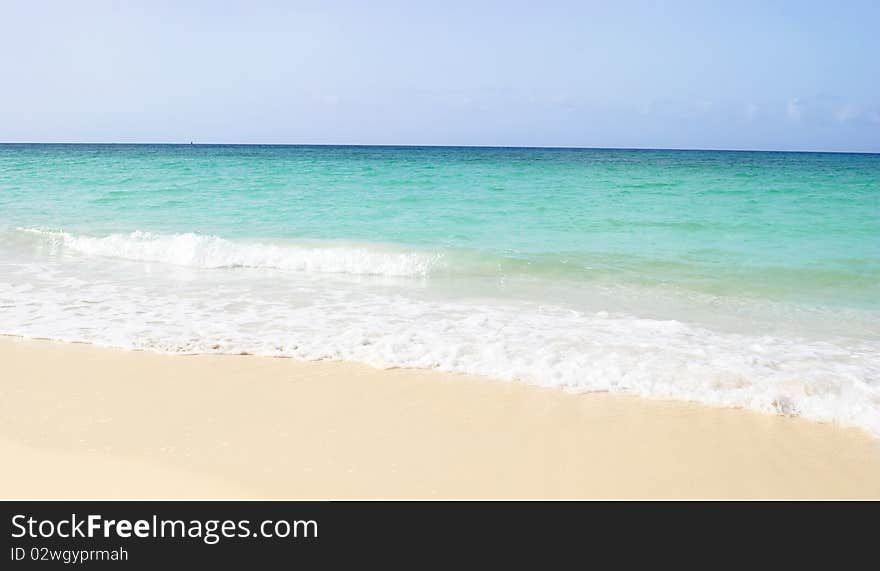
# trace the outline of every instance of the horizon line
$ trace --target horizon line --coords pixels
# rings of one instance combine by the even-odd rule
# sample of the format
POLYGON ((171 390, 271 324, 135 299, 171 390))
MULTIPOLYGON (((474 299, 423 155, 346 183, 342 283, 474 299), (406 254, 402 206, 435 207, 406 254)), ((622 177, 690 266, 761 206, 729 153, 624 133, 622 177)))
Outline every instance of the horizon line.
POLYGON ((242 147, 246 146, 263 147, 367 147, 390 148, 463 148, 486 149, 561 150, 598 150, 621 151, 662 151, 685 152, 756 152, 779 153, 820 154, 845 154, 878 155, 880 151, 851 151, 829 150, 724 148, 639 147, 620 147, 545 145, 518 145, 436 144, 373 144, 351 143, 247 143, 227 142, 223 143, 209 142, 121 142, 113 141, 109 142, 81 141, 0 141, 0 146, 19 145, 48 145, 141 146, 233 146, 242 147))

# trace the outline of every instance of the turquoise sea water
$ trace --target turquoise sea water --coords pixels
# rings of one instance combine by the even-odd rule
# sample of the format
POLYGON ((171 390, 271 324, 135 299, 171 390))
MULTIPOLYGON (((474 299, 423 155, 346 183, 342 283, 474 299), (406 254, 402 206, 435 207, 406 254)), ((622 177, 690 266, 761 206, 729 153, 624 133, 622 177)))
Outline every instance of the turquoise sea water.
POLYGON ((579 390, 611 390, 756 408, 857 424, 880 431, 880 155, 744 152, 553 149, 281 146, 101 145, 0 145, 0 332, 167 351, 260 353, 306 358, 343 358, 385 366, 432 367, 579 390))

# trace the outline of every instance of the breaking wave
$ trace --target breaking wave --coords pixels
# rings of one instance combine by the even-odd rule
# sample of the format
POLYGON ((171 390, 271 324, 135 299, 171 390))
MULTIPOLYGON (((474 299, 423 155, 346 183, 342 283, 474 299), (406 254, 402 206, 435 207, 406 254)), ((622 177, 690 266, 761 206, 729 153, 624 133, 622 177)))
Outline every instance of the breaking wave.
POLYGON ((113 234, 102 237, 70 234, 66 232, 22 229, 27 232, 38 235, 53 245, 87 255, 110 257, 138 261, 159 262, 198 268, 266 268, 311 273, 327 273, 403 277, 423 277, 442 264, 443 254, 406 251, 353 245, 328 245, 312 246, 297 244, 275 244, 235 242, 216 236, 188 233, 164 235, 138 231, 127 234, 113 234))

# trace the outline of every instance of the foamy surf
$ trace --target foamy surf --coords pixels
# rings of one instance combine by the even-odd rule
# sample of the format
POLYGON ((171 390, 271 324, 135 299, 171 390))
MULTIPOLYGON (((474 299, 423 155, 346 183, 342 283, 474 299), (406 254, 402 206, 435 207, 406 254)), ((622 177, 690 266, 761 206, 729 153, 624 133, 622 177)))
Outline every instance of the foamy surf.
POLYGON ((807 339, 796 336, 736 333, 675 319, 653 319, 625 313, 581 310, 559 303, 496 298, 466 300, 419 290, 310 278, 303 271, 245 275, 226 269, 239 266, 225 249, 221 259, 205 243, 226 247, 228 240, 197 240, 175 237, 165 240, 152 238, 84 239, 54 235, 59 244, 74 244, 91 253, 56 264, 7 255, 4 270, 8 278, 0 282, 0 333, 172 353, 225 353, 291 357, 304 360, 348 360, 383 367, 423 368, 471 374, 579 392, 609 391, 738 407, 859 426, 880 436, 880 344, 876 339, 836 337, 807 339), (142 265, 141 260, 169 260, 166 272, 142 265), (169 257, 166 249, 177 242, 189 249, 169 257), (119 258, 119 243, 132 260, 119 258))

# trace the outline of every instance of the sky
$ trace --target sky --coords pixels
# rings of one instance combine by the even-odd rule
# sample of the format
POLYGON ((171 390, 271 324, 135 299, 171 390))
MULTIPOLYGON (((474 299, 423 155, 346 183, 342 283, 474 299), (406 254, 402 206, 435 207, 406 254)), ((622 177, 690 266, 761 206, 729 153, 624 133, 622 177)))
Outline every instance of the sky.
POLYGON ((0 0, 0 142, 151 142, 337 144, 462 145, 880 151, 880 1, 577 1, 302 1, 92 1, 0 0))

